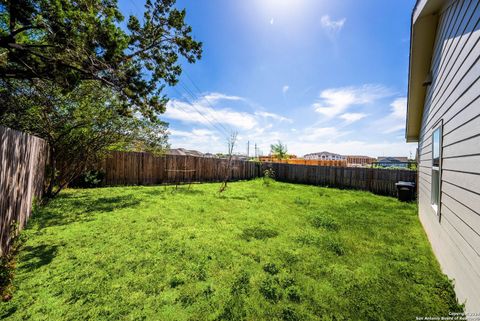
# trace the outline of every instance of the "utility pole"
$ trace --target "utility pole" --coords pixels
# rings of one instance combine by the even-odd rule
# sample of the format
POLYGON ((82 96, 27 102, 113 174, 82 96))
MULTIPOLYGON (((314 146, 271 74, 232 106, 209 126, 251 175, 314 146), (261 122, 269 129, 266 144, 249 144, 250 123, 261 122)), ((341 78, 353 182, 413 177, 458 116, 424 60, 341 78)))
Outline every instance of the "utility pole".
POLYGON ((249 158, 249 153, 250 143, 251 142, 247 141, 247 158, 249 158))
POLYGON ((258 157, 257 152, 257 145, 255 142, 255 158, 257 158, 258 157))

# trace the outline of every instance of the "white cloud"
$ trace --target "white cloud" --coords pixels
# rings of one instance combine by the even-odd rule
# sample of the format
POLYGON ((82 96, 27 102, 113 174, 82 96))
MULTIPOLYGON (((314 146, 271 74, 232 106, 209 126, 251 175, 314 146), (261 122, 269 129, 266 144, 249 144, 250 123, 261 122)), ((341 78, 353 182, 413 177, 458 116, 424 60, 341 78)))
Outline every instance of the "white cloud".
POLYGON ((321 17, 321 24, 324 29, 326 29, 329 34, 333 35, 339 32, 343 27, 346 21, 346 18, 342 18, 338 20, 332 20, 329 15, 325 15, 321 17))
POLYGON ((407 107, 407 98, 405 97, 401 97, 403 98, 398 98, 391 103, 392 111, 392 116, 399 119, 405 119, 406 115, 407 107))
POLYGON ((335 88, 323 90, 320 94, 319 101, 313 104, 313 108, 318 112, 329 118, 334 117, 344 112, 354 105, 363 105, 372 103, 379 99, 392 95, 389 89, 380 85, 373 85, 369 84, 357 87, 350 86, 352 87, 335 88))
POLYGON ((277 114, 261 110, 257 110, 253 112, 246 112, 236 111, 229 108, 218 108, 217 106, 223 101, 242 101, 250 106, 256 108, 243 97, 227 95, 219 93, 210 93, 204 95, 191 104, 178 99, 173 99, 168 102, 166 111, 164 115, 167 119, 177 120, 186 123, 194 123, 209 126, 215 126, 216 124, 227 125, 234 129, 247 130, 251 130, 260 126, 264 127, 269 124, 265 124, 267 118, 278 122, 292 122, 292 120, 277 114))
POLYGON ((282 91, 284 95, 286 94, 289 89, 289 86, 287 85, 285 85, 282 87, 282 91))
POLYGON ((304 130, 298 140, 305 141, 330 141, 336 138, 343 136, 347 134, 346 132, 341 132, 335 127, 309 127, 304 130))
POLYGON ((391 108, 390 114, 378 121, 378 125, 382 132, 386 134, 397 132, 405 129, 406 116, 407 106, 407 97, 402 97, 396 99, 390 104, 391 108))
POLYGON ((265 118, 269 118, 282 122, 288 122, 290 123, 294 122, 290 119, 273 113, 261 111, 258 111, 254 113, 256 115, 265 118))
POLYGON ((274 18, 271 18, 270 23, 272 26, 274 23, 274 18))
POLYGON ((350 124, 360 120, 366 117, 367 115, 368 114, 360 113, 346 113, 339 116, 341 119, 345 120, 346 123, 350 124))
POLYGON ((170 100, 167 105, 167 109, 164 115, 164 117, 177 120, 188 123, 201 123, 199 124, 214 126, 211 124, 224 124, 243 129, 250 129, 256 126, 258 123, 253 115, 247 113, 234 111, 228 108, 220 109, 215 109, 205 105, 201 99, 193 103, 193 105, 179 100, 170 100))
POLYGON ((243 99, 242 97, 230 95, 226 95, 221 93, 212 92, 214 93, 209 93, 204 95, 202 98, 213 104, 218 102, 219 101, 223 100, 232 101, 242 101, 243 99))

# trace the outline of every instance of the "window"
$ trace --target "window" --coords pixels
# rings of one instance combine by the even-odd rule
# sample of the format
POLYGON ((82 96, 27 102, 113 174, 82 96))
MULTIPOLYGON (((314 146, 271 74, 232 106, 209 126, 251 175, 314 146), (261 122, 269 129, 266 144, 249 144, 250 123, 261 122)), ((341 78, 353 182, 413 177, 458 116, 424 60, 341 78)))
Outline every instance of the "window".
POLYGON ((432 206, 438 214, 440 200, 441 188, 441 156, 442 134, 441 124, 433 131, 432 138, 432 175, 431 198, 431 202, 432 206))

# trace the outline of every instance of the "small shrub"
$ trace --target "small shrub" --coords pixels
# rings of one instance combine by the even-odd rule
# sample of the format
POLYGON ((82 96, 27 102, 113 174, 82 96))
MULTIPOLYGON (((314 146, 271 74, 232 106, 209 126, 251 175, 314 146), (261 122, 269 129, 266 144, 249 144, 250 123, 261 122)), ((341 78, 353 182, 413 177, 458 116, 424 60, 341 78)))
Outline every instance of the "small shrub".
POLYGON ((301 320, 294 308, 288 306, 284 308, 283 308, 281 316, 283 321, 297 321, 301 320))
POLYGON ((92 188, 97 187, 101 185, 105 177, 105 172, 97 170, 90 170, 92 171, 87 171, 78 177, 72 184, 72 185, 76 187, 87 188, 92 188))
POLYGON ((267 263, 263 266, 263 270, 268 273, 272 275, 275 275, 279 273, 279 270, 277 266, 273 263, 267 263))
POLYGON ((313 227, 318 228, 324 228, 331 231, 338 231, 340 226, 339 225, 334 219, 328 216, 320 215, 316 215, 311 218, 311 223, 313 227))
POLYGON ((290 286, 292 287, 287 288, 286 292, 287 294, 287 298, 292 302, 299 303, 301 300, 301 293, 297 286, 290 286))
POLYGON ((249 292, 250 286, 250 276, 247 272, 243 271, 240 275, 239 274, 233 283, 231 290, 231 294, 234 295, 246 294, 249 292))
POLYGON ((287 288, 296 284, 296 279, 288 275, 286 276, 284 276, 281 280, 281 284, 283 288, 287 288))
POLYGON ((274 303, 276 303, 281 299, 282 295, 280 288, 278 286, 276 281, 272 278, 267 278, 266 280, 262 281, 262 282, 259 289, 260 293, 264 296, 264 298, 274 303))
POLYGON ((242 239, 249 241, 253 238, 253 239, 262 240, 275 237, 278 236, 278 232, 274 230, 260 227, 254 227, 252 228, 248 228, 243 230, 243 232, 241 236, 242 239))
POLYGON ((272 182, 276 181, 275 180, 275 173, 272 168, 267 168, 263 173, 263 185, 266 186, 270 186, 272 182))
POLYGON ((179 297, 177 301, 180 302, 183 307, 187 307, 192 305, 195 303, 196 299, 194 295, 186 293, 182 293, 179 297))

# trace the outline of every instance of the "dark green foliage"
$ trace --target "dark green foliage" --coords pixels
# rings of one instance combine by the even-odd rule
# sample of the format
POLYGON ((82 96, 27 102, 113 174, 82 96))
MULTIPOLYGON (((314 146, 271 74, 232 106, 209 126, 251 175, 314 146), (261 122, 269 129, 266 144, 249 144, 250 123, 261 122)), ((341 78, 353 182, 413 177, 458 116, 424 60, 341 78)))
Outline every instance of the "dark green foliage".
POLYGON ((234 295, 246 294, 249 292, 250 286, 249 281, 250 283, 250 276, 247 272, 243 272, 238 275, 233 284, 231 290, 231 294, 234 295))
POLYGON ((185 284, 185 281, 181 276, 175 275, 170 279, 169 284, 169 285, 171 288, 175 288, 181 285, 185 284))
POLYGON ((282 311, 282 315, 281 313, 282 320, 287 321, 300 321, 301 319, 293 307, 287 306, 282 311))
POLYGON ((146 0, 143 18, 130 16, 125 27, 124 17, 120 11, 116 0, 92 0, 62 1, 36 0, 5 0, 0 3, 0 79, 6 82, 11 80, 30 81, 35 79, 45 80, 54 82, 66 90, 71 90, 85 80, 94 80, 114 90, 122 98, 124 114, 138 111, 146 117, 153 119, 165 109, 166 99, 162 92, 165 85, 172 85, 176 83, 181 70, 178 60, 182 56, 191 64, 201 57, 201 44, 193 39, 191 34, 192 30, 185 22, 186 11, 174 8, 175 0, 146 0))
POLYGON ((288 299, 293 302, 298 303, 301 301, 301 292, 298 288, 298 287, 293 286, 286 288, 286 294, 288 299))
POLYGON ((266 186, 270 186, 275 180, 275 173, 272 168, 267 168, 263 173, 263 185, 266 186))
POLYGON ((277 280, 271 277, 268 277, 268 278, 262 281, 259 288, 260 293, 262 294, 264 298, 274 303, 277 303, 282 297, 282 291, 279 286, 277 280))
POLYGON ((279 270, 277 266, 273 263, 267 263, 263 266, 263 270, 268 273, 272 275, 278 274, 279 272, 279 270))
POLYGON ((419 221, 415 204, 404 204, 393 198, 377 196, 366 192, 331 189, 277 182, 268 187, 260 180, 232 183, 222 198, 218 197, 218 184, 204 184, 192 186, 194 193, 171 193, 174 187, 135 187, 65 190, 45 207, 38 209, 22 233, 29 238, 18 255, 15 273, 13 299, 0 304, 0 319, 16 321, 25 320, 179 320, 345 320, 365 321, 380 320, 415 320, 415 316, 448 316, 449 311, 462 311, 463 307, 457 302, 450 282, 442 273, 419 221), (319 215, 331 217, 340 227, 337 231, 314 227, 311 218, 319 215), (257 228, 280 232, 274 237, 256 239, 257 228), (311 199, 310 207, 297 207, 294 198, 311 199), (273 275, 263 269, 270 262, 280 271, 273 275), (250 243, 239 237, 245 229, 250 243), (311 241, 298 242, 302 235, 311 241))
POLYGON ((95 170, 91 170, 85 172, 78 177, 70 186, 75 187, 86 188, 90 188, 99 187, 101 184, 106 174, 102 171, 95 170))
MULTIPOLYGON (((120 150, 148 151, 158 153, 168 146, 167 139, 166 124, 157 119, 152 121, 147 118, 140 118, 122 114, 120 100, 110 89, 102 87, 96 82, 84 82, 71 91, 65 92, 59 87, 51 83, 36 81, 25 87, 19 86, 16 91, 13 103, 16 107, 3 113, 0 119, 0 124, 38 136, 46 140, 49 146, 49 159, 47 171, 47 181, 45 192, 47 198, 51 198, 87 170, 97 167, 101 160, 105 158, 111 149, 120 150)), ((0 105, 4 97, 0 86, 0 105)), ((11 103, 6 102, 6 107, 11 103)))
POLYGON ((244 229, 241 238, 245 240, 250 241, 251 239, 264 240, 270 238, 276 237, 278 234, 278 232, 274 230, 260 227, 255 227, 251 228, 248 228, 244 229))
POLYGON ((13 280, 15 273, 16 261, 16 257, 26 240, 24 234, 19 234, 18 225, 15 221, 11 223, 9 235, 10 241, 8 251, 0 256, 0 301, 9 301, 12 297, 14 289, 13 286, 13 280))

